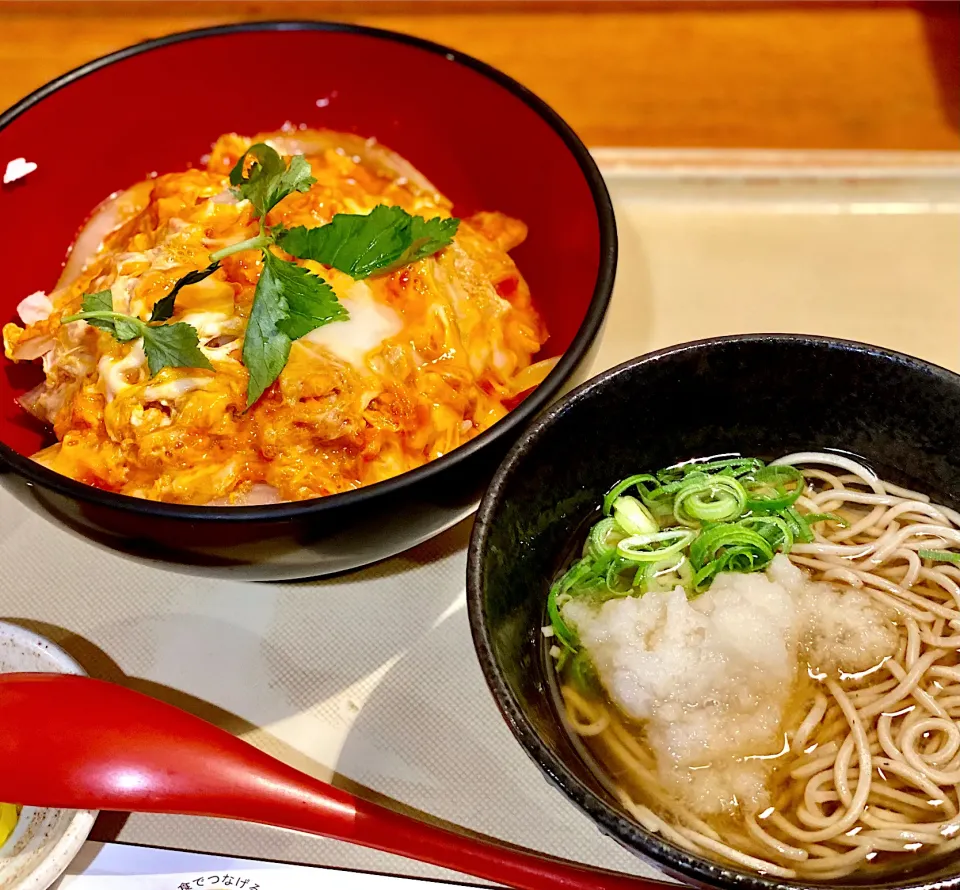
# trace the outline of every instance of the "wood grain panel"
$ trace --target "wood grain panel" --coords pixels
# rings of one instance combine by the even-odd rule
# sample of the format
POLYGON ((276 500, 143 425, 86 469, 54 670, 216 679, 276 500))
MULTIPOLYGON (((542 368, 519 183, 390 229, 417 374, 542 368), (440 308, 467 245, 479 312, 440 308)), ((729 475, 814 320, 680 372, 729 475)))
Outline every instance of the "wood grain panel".
POLYGON ((503 69, 549 101, 591 145, 837 148, 960 149, 960 3, 756 3, 474 2, 195 2, 0 2, 0 106, 5 107, 54 76, 99 55, 145 39, 185 29, 239 20, 298 18, 349 20, 411 33, 461 49, 503 69))

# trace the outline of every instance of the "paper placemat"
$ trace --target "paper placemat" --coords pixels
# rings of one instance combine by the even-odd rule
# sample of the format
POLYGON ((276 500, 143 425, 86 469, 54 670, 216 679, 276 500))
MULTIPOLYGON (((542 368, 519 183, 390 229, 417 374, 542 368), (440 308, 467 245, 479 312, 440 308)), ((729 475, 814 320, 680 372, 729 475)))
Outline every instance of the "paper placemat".
MULTIPOLYGON (((396 559, 338 578, 301 584, 262 584, 204 580, 137 566, 118 556, 96 551, 68 533, 18 509, 12 500, 1 496, 0 560, 8 567, 0 614, 49 636, 78 659, 92 675, 124 683, 179 706, 244 737, 299 769, 389 804, 407 806, 458 825, 566 857, 651 874, 651 870, 607 839, 542 778, 508 731, 489 694, 473 652, 465 608, 465 554, 469 522, 396 559)), ((346 844, 252 824, 151 815, 101 816, 95 838, 388 873, 452 879, 453 873, 346 844)))
POLYGON ((480 886, 374 874, 262 861, 219 857, 181 851, 160 850, 142 846, 88 842, 60 880, 54 884, 52 890, 194 890, 313 890, 320 886, 330 886, 342 890, 458 890, 480 886))
MULTIPOLYGON (((215 722, 300 769, 376 799, 556 855, 650 876, 655 871, 602 835, 540 775, 510 734, 491 699, 473 652, 465 609, 465 553, 470 521, 397 558, 341 577, 301 584, 262 584, 207 580, 144 567, 89 545, 0 494, 0 617, 28 625, 62 645, 94 676, 125 683, 215 722)), ((608 181, 616 206, 621 244, 620 271, 603 343, 593 372, 671 342, 739 330, 805 331, 872 340, 960 369, 960 165, 939 161, 935 172, 898 162, 864 167, 845 161, 817 175, 798 162, 748 175, 736 153, 704 167, 620 152, 609 156, 608 181)), ((453 879, 448 872, 345 844, 255 825, 181 817, 103 815, 94 838, 376 872, 453 879)))

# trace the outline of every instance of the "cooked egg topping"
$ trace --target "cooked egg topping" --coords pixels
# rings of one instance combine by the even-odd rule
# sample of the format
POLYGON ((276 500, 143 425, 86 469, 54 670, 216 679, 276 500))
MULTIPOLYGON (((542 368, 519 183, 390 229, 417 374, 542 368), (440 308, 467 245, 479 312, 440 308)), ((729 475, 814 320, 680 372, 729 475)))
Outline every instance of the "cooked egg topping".
POLYGON ((56 290, 24 297, 19 307, 20 323, 3 328, 5 355, 13 361, 42 361, 45 381, 19 400, 27 410, 52 426, 58 442, 35 456, 45 466, 80 481, 127 495, 181 503, 244 503, 255 491, 257 499, 298 500, 340 492, 386 479, 440 457, 490 427, 552 368, 552 360, 532 362, 547 337, 525 282, 507 252, 526 238, 524 223, 490 211, 462 220, 454 241, 438 253, 391 272, 356 281, 335 269, 307 260, 301 264, 330 284, 350 318, 318 328, 292 344, 289 359, 278 379, 251 408, 246 403, 248 373, 241 360, 245 331, 262 265, 260 252, 249 250, 228 256, 213 275, 179 291, 172 321, 190 323, 213 370, 167 367, 151 376, 141 339, 124 343, 83 321, 60 322, 80 310, 84 295, 109 290, 114 311, 147 320, 153 307, 185 274, 208 266, 210 253, 257 235, 258 225, 249 201, 236 199, 226 175, 253 143, 265 141, 283 154, 304 153, 317 181, 307 192, 292 194, 268 214, 268 225, 315 227, 329 222, 336 213, 366 213, 383 203, 426 217, 450 217, 451 203, 403 159, 374 144, 348 135, 305 131, 244 137, 231 134, 217 140, 206 167, 148 179, 101 205, 79 238, 56 290))

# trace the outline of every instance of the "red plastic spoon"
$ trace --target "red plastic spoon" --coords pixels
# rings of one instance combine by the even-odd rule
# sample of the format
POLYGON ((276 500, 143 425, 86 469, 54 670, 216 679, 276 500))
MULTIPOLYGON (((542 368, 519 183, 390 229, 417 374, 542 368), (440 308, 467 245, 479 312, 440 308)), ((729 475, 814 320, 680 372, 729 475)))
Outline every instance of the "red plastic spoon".
POLYGON ((671 885, 599 870, 459 834, 370 803, 299 772, 215 726, 174 707, 121 686, 84 677, 50 674, 0 674, 0 787, 3 799, 37 806, 145 812, 231 818, 288 828, 339 839, 444 867, 523 890, 620 890, 657 890, 671 885))

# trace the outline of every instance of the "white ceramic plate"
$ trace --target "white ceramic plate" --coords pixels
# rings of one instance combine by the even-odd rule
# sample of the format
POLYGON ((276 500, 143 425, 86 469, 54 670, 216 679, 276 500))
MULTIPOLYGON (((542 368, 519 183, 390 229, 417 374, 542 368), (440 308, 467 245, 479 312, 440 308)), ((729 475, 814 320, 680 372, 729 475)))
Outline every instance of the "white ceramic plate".
MULTIPOLYGON (((0 890, 47 890, 67 867, 86 839, 94 823, 96 812, 24 807, 14 833, 0 849, 0 890)), ((0 673, 29 672, 85 674, 82 668, 64 651, 43 637, 16 625, 0 621, 0 673)))

